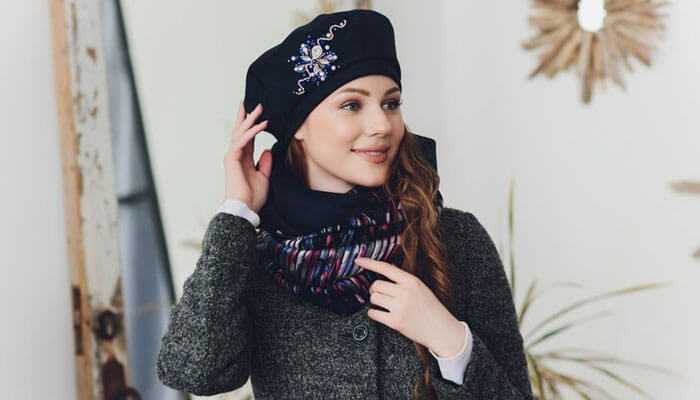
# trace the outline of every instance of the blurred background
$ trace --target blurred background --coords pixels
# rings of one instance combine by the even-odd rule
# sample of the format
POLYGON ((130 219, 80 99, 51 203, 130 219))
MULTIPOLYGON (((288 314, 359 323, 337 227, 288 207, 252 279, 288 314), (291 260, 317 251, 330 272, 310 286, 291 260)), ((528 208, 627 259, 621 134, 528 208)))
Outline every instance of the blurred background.
MULTIPOLYGON (((519 311, 528 310, 521 326, 531 353, 531 379, 541 398, 555 398, 553 391, 537 388, 540 381, 560 387, 562 399, 578 399, 577 390, 590 390, 591 398, 604 398, 604 391, 618 399, 700 399, 700 342, 700 318, 695 306, 700 303, 700 55, 700 2, 675 1, 640 14, 646 18, 625 18, 623 2, 619 1, 620 36, 599 35, 590 43, 584 39, 605 24, 598 2, 582 0, 591 11, 587 15, 573 10, 573 21, 539 1, 487 2, 392 0, 319 2, 313 1, 105 0, 103 17, 115 180, 120 222, 119 233, 132 385, 147 399, 181 399, 185 396, 162 386, 155 377, 154 362, 170 304, 181 295, 182 285, 199 258, 199 243, 224 194, 223 157, 244 90, 246 68, 263 51, 279 43, 292 29, 324 10, 370 7, 387 15, 393 23, 402 70, 404 118, 412 131, 435 139, 444 204, 474 213, 496 242, 510 277, 519 311), (583 348, 577 357, 557 351, 564 348, 583 348), (569 304, 574 308, 548 322, 569 304), (614 52, 627 53, 629 66, 614 52), (595 357, 600 354, 616 358, 616 362, 595 357)), ((6 3, 0 16, 2 56, 0 101, 5 125, 1 150, 0 250, 3 275, 0 285, 3 327, 0 331, 0 379, 6 399, 76 398, 67 239, 48 2, 34 0, 6 3)), ((275 140, 264 133, 256 141, 255 158, 275 140)), ((224 399, 247 398, 250 384, 235 393, 217 397, 224 399)), ((636 8, 662 2, 632 1, 636 8)))

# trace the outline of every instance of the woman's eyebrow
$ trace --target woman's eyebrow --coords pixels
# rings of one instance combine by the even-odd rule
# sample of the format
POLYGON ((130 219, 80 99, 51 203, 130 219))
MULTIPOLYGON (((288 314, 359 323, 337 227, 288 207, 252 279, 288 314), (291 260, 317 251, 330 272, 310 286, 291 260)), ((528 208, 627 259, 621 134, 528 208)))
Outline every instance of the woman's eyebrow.
MULTIPOLYGON (((357 88, 353 88, 349 87, 351 88, 346 88, 339 91, 338 94, 346 92, 350 92, 357 93, 367 96, 371 95, 370 94, 369 92, 363 89, 357 88)), ((395 86, 386 91, 384 95, 385 96, 386 96, 395 92, 400 92, 400 88, 395 86)))

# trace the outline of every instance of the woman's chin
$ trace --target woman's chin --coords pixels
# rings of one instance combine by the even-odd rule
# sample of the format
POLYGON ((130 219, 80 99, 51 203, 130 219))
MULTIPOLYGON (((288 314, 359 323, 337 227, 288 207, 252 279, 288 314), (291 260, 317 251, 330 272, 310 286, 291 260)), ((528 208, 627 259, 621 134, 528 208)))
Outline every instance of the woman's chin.
POLYGON ((389 177, 391 161, 387 160, 386 162, 378 163, 373 163, 362 160, 356 160, 360 162, 353 163, 352 167, 347 166, 354 171, 352 180, 356 184, 368 187, 375 187, 383 185, 389 177))
POLYGON ((367 187, 375 187, 383 185, 386 181, 387 177, 387 172, 385 171, 381 172, 373 171, 363 175, 362 178, 356 181, 357 184, 367 187))

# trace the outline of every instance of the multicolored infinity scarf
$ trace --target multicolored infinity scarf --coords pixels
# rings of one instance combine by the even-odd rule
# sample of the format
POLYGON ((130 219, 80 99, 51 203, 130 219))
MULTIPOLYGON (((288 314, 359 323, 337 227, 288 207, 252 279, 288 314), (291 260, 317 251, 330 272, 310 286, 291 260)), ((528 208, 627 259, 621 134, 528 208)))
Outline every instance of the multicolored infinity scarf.
MULTIPOLYGON (((362 269, 354 262, 357 257, 366 257, 400 266, 403 262, 403 254, 400 248, 400 236, 407 224, 406 215, 398 199, 389 197, 381 187, 356 186, 346 193, 325 192, 310 189, 292 171, 285 163, 285 146, 277 141, 271 148, 273 161, 268 196, 265 204, 259 212, 261 222, 257 230, 257 245, 258 259, 263 270, 269 273, 277 286, 339 314, 351 314, 362 308, 369 300, 369 286, 377 279, 386 279, 370 270, 362 269)), ((433 139, 417 136, 427 159, 435 167, 435 147, 433 139)), ((442 196, 438 190, 435 202, 438 212, 442 211, 442 196)))
POLYGON ((369 286, 379 277, 375 272, 361 268, 354 262, 357 257, 367 257, 400 265, 403 255, 400 249, 400 236, 406 225, 406 216, 399 202, 389 200, 385 203, 385 209, 381 218, 374 218, 363 212, 351 218, 345 223, 323 227, 317 232, 286 239, 264 230, 258 230, 258 251, 262 253, 261 260, 265 260, 264 268, 273 276, 276 285, 338 314, 351 314, 363 307, 369 299, 369 286))

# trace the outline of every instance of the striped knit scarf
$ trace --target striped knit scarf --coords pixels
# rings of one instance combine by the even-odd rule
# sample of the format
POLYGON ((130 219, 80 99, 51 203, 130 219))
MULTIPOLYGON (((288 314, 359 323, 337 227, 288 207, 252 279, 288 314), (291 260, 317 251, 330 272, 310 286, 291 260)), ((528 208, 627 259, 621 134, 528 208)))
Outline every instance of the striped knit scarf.
POLYGON ((373 271, 362 269, 354 262, 357 257, 367 257, 400 265, 403 256, 400 250, 400 236, 406 225, 406 217, 399 201, 388 200, 379 204, 381 210, 375 209, 374 216, 361 212, 342 223, 323 227, 316 232, 286 238, 274 232, 258 230, 258 250, 261 254, 260 260, 265 260, 264 268, 272 275, 277 286, 341 315, 352 314, 364 306, 369 300, 369 286, 379 277, 373 271))

